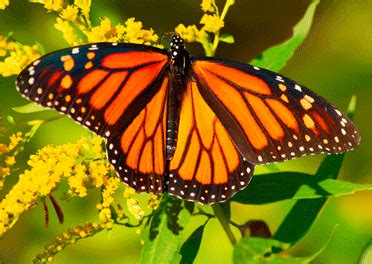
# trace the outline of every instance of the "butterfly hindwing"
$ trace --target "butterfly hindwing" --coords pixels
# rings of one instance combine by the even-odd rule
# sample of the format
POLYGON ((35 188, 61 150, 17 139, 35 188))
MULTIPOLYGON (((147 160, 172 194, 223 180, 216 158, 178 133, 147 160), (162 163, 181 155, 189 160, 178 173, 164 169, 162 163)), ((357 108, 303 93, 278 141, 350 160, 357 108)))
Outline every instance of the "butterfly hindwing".
POLYGON ((114 167, 123 181, 138 192, 158 193, 162 193, 164 185, 163 176, 166 170, 165 153, 165 142, 166 120, 167 112, 166 108, 167 102, 167 94, 169 87, 169 79, 167 75, 156 84, 156 93, 129 125, 125 128, 121 134, 114 137, 110 137, 107 142, 108 159, 114 167))
POLYGON ((238 151, 228 133, 216 115, 211 109, 200 94, 198 84, 194 81, 190 80, 186 88, 181 107, 177 147, 174 156, 169 165, 169 175, 168 192, 184 199, 195 201, 205 204, 219 202, 228 199, 236 192, 246 187, 250 180, 254 169, 254 165, 245 159, 238 151))
POLYGON ((201 88, 201 93, 207 102, 215 112, 229 132, 242 155, 255 164, 281 161, 294 158, 308 154, 325 153, 341 153, 354 148, 359 142, 360 138, 356 128, 348 118, 324 99, 308 89, 297 84, 293 81, 269 71, 254 66, 210 58, 201 58, 193 60, 193 76, 201 88))

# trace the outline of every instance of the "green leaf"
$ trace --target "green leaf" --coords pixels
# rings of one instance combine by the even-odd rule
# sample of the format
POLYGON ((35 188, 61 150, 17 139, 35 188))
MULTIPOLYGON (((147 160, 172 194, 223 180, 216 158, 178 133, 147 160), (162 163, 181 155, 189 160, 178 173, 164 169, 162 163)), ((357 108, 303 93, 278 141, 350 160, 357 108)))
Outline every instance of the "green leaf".
POLYGON ((204 229, 208 221, 207 219, 207 222, 196 229, 185 242, 182 246, 180 252, 180 253, 182 257, 181 261, 178 263, 185 264, 193 263, 196 257, 200 247, 202 238, 203 236, 204 229))
POLYGON ((271 163, 269 164, 265 164, 264 167, 269 170, 273 172, 278 172, 281 170, 275 165, 277 164, 271 163))
POLYGON ((295 51, 301 44, 309 33, 313 19, 316 8, 320 1, 321 0, 313 0, 309 6, 303 18, 294 26, 293 31, 293 36, 286 41, 270 48, 265 51, 250 63, 256 66, 264 68, 270 70, 274 71, 278 71, 284 67, 289 59, 292 57, 295 51))
POLYGON ((245 237, 240 240, 235 246, 233 254, 233 258, 234 264, 247 263, 265 263, 269 262, 274 263, 284 263, 282 264, 291 263, 309 263, 322 253, 325 250, 332 238, 336 228, 335 228, 329 238, 326 242, 318 251, 313 254, 309 256, 301 257, 295 257, 290 255, 285 251, 290 248, 291 244, 282 242, 272 239, 257 237, 245 237))
POLYGON ((355 193, 357 191, 368 190, 372 190, 372 184, 358 184, 334 179, 325 177, 326 176, 332 176, 339 171, 335 168, 334 155, 326 158, 322 164, 328 164, 329 172, 318 174, 325 178, 308 174, 292 172, 287 172, 273 173, 254 176, 249 186, 232 197, 230 201, 246 204, 264 204, 286 200, 315 199, 323 197, 335 196, 333 197, 348 195, 355 193))
POLYGON ((184 202, 177 198, 165 194, 158 209, 155 213, 145 231, 144 236, 144 245, 142 251, 140 263, 150 264, 165 263, 174 263, 173 259, 180 258, 178 253, 181 246, 182 238, 182 233, 190 218, 194 204, 189 202, 184 202))
POLYGON ((234 37, 230 34, 222 34, 219 36, 219 40, 226 43, 230 43, 230 44, 235 42, 234 37))
POLYGON ((39 105, 32 103, 30 103, 22 106, 16 107, 11 108, 13 109, 13 110, 19 113, 34 113, 49 110, 39 105))
MULTIPOLYGON (((275 239, 285 242, 291 243, 295 243, 303 237, 311 227, 327 200, 327 197, 317 198, 319 199, 307 200, 300 200, 296 202, 279 227, 274 236, 275 239)), ((340 170, 344 158, 344 154, 340 155, 332 155, 325 158, 314 177, 318 180, 321 181, 328 179, 336 179, 340 170)), ((352 118, 356 107, 356 98, 353 96, 349 104, 349 117, 352 118)))
POLYGON ((370 239, 362 253, 358 262, 360 264, 368 264, 372 263, 372 239, 370 239))

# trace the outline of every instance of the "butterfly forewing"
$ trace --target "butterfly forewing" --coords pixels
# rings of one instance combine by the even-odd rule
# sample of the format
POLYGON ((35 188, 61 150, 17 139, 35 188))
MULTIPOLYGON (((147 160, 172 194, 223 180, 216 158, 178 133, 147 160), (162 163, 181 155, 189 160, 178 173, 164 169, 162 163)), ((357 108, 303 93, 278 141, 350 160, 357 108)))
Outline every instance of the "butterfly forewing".
POLYGON ((165 169, 165 159, 163 153, 165 148, 166 98, 169 82, 167 68, 169 63, 167 53, 162 50, 143 45, 104 43, 99 43, 67 49, 47 55, 34 62, 19 75, 17 82, 17 87, 22 94, 29 99, 44 106, 55 109, 71 117, 92 131, 107 138, 107 151, 109 159, 124 182, 138 191, 158 193, 163 191, 163 176, 165 169))
POLYGON ((100 135, 108 137, 113 133, 120 132, 123 126, 134 118, 145 104, 149 101, 156 91, 153 87, 157 78, 162 75, 168 61, 166 53, 162 50, 143 45, 106 43, 99 43, 62 50, 45 56, 34 62, 19 75, 17 82, 18 89, 25 97, 44 106, 55 109, 68 115, 91 130, 100 135))
POLYGON ((201 58, 195 60, 193 65, 194 77, 199 84, 200 90, 207 102, 217 114, 226 128, 227 128, 237 147, 244 157, 257 164, 287 160, 308 154, 323 153, 341 153, 354 148, 358 144, 360 139, 356 128, 348 118, 324 99, 308 89, 295 83, 295 82, 274 73, 254 66, 210 58, 201 58))

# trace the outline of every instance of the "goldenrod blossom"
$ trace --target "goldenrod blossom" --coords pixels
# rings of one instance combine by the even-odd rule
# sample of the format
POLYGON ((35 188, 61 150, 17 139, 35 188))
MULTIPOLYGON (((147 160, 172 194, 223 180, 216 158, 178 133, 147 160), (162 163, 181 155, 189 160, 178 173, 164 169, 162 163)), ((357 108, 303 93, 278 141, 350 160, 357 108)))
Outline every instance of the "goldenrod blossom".
POLYGON ((141 21, 135 21, 134 17, 127 19, 125 23, 125 31, 124 38, 126 42, 135 43, 145 44, 149 44, 153 43, 157 41, 159 37, 155 34, 153 29, 147 30, 142 29, 143 26, 141 21))
POLYGON ((73 22, 77 19, 78 13, 78 7, 73 5, 68 5, 66 8, 61 11, 61 13, 60 17, 63 19, 73 22))
POLYGON ((69 176, 68 179, 68 183, 70 187, 70 188, 69 192, 78 196, 83 197, 87 195, 87 190, 88 176, 86 173, 86 166, 80 163, 79 163, 75 165, 73 175, 69 176))
POLYGON ((215 10, 214 5, 215 7, 215 0, 203 0, 201 4, 201 7, 204 12, 214 12, 215 10))
POLYGON ((109 41, 114 42, 119 40, 120 36, 117 36, 115 28, 112 27, 111 22, 109 18, 105 17, 105 18, 101 20, 100 25, 98 26, 93 27, 89 32, 86 32, 87 38, 88 38, 88 42, 100 42, 109 41))
POLYGON ((77 144, 66 144, 57 147, 47 146, 40 150, 36 155, 32 155, 28 163, 31 168, 19 176, 19 180, 0 203, 0 237, 10 228, 15 224, 21 214, 31 208, 36 202, 38 196, 45 196, 51 193, 60 181, 62 176, 70 176, 80 149, 77 144))
POLYGON ((204 24, 203 30, 214 33, 218 32, 220 29, 224 27, 224 22, 219 16, 215 15, 204 14, 200 21, 200 24, 204 24))
POLYGON ((60 18, 58 18, 56 19, 55 28, 63 33, 63 37, 68 43, 69 44, 74 46, 77 45, 82 44, 82 40, 80 39, 79 39, 69 21, 66 21, 60 18))
POLYGON ((63 8, 64 4, 64 0, 35 0, 31 1, 34 2, 44 4, 44 8, 45 8, 49 11, 59 11, 63 8))
POLYGON ((176 32, 181 35, 181 37, 185 39, 188 42, 193 42, 195 41, 200 42, 204 42, 207 40, 207 36, 206 32, 202 29, 203 30, 199 30, 195 25, 190 25, 186 27, 182 24, 179 24, 175 29, 176 32))
POLYGON ((83 13, 87 20, 88 19, 89 21, 89 16, 91 4, 92 1, 90 0, 75 0, 74 3, 75 5, 81 9, 83 13))
POLYGON ((0 0, 0 9, 4 10, 9 4, 9 0, 0 0))
POLYGON ((112 204, 114 201, 114 195, 119 186, 121 180, 117 177, 111 177, 110 179, 109 177, 105 183, 105 188, 102 193, 102 202, 96 206, 100 210, 99 217, 102 222, 113 222, 111 208, 110 208, 112 204))
POLYGON ((0 61, 0 75, 6 77, 19 74, 23 68, 33 61, 40 57, 40 51, 37 45, 30 46, 21 44, 13 41, 9 41, 5 38, 0 35, 0 56, 5 58, 0 61))
POLYGON ((78 226, 74 228, 70 228, 64 232, 60 235, 56 237, 54 242, 46 246, 44 252, 41 254, 37 255, 35 259, 34 258, 34 263, 43 263, 52 261, 57 253, 63 250, 67 245, 75 244, 78 240, 92 236, 96 234, 101 231, 106 229, 106 224, 92 223, 87 222, 84 226, 78 226))

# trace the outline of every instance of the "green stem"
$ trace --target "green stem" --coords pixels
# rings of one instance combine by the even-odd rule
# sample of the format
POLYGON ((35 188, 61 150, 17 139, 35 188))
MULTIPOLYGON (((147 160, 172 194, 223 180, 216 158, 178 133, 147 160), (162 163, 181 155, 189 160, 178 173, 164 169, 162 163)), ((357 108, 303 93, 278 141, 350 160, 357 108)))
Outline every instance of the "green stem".
MULTIPOLYGON (((215 53, 219 43, 219 39, 220 31, 216 32, 213 42, 210 52, 210 55, 208 54, 207 56, 214 56, 215 53)), ((232 1, 228 0, 226 0, 226 2, 220 17, 220 18, 223 22, 224 20, 229 8, 232 6, 232 1)), ((218 15, 218 12, 217 13, 218 15)))
POLYGON ((219 204, 213 204, 212 207, 215 215, 218 219, 220 223, 225 231, 230 241, 233 246, 236 244, 236 239, 230 228, 228 219, 227 219, 225 214, 222 208, 219 204))

